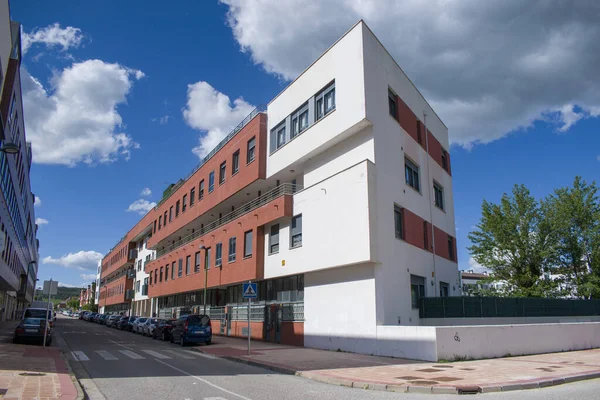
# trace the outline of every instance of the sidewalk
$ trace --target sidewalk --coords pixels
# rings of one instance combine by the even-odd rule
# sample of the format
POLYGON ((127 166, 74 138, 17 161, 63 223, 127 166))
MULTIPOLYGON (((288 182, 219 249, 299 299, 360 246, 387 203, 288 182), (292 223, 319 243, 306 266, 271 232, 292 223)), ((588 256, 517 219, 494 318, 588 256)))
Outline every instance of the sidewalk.
POLYGON ((67 366, 57 347, 42 348, 43 346, 12 344, 12 334, 19 321, 0 323, 0 399, 4 400, 15 399, 27 400, 32 399, 49 399, 72 400, 76 399, 78 395, 67 366))
POLYGON ((247 341, 243 339, 218 336, 213 336, 213 345, 196 347, 201 352, 271 369, 279 372, 298 375, 313 380, 339 385, 368 389, 402 392, 437 393, 464 393, 493 392, 547 387, 587 379, 600 378, 600 349, 484 360, 444 363, 435 363, 320 350, 253 341, 251 357, 247 357, 247 341))

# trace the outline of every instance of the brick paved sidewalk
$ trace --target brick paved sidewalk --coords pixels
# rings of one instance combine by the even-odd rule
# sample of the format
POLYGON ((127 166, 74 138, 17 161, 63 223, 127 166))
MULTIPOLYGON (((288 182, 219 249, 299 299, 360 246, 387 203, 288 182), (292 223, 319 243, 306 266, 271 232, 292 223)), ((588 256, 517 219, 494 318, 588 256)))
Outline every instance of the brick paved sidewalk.
POLYGON ((58 349, 52 347, 44 349, 43 346, 14 344, 8 340, 10 332, 16 327, 17 323, 5 323, 0 324, 0 335, 3 339, 0 343, 0 399, 5 400, 53 399, 70 400, 76 399, 78 394, 69 372, 68 368, 58 349))
POLYGON ((444 363, 434 363, 320 350, 296 347, 260 342, 252 342, 252 354, 248 358, 246 340, 234 338, 215 336, 211 346, 195 347, 198 351, 272 369, 280 372, 294 374, 314 380, 340 385, 379 390, 430 393, 455 393, 492 392, 545 387, 586 379, 600 378, 600 349, 484 360, 444 363))

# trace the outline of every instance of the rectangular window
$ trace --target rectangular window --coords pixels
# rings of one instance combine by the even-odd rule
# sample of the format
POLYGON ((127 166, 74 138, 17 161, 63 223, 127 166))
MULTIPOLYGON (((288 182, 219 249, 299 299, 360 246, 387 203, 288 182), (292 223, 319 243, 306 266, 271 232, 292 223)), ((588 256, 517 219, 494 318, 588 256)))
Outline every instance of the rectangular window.
POLYGON ((405 176, 406 184, 410 186, 416 190, 420 192, 419 169, 417 165, 407 158, 405 158, 405 176))
POLYGON ((171 279, 174 280, 175 278, 175 272, 176 266, 176 262, 174 262, 176 261, 172 262, 171 269, 171 279))
POLYGON ((308 115, 308 103, 303 104, 298 110, 293 113, 291 117, 291 138, 294 138, 308 128, 309 124, 308 115))
POLYGON ((225 182, 226 174, 226 163, 225 161, 220 164, 219 173, 219 184, 223 184, 225 182))
POLYGON ((154 280, 155 284, 158 284, 158 269, 157 267, 154 271, 154 280))
POLYGON ((252 256, 252 234, 253 234, 252 230, 251 230, 244 233, 244 257, 248 257, 252 256))
POLYGON ((455 260, 454 251, 454 242, 453 238, 454 237, 448 236, 448 253, 449 259, 453 261, 455 260))
POLYGON ((158 230, 160 230, 162 225, 162 216, 159 216, 158 221, 158 230))
POLYGON ((446 150, 442 149, 442 153, 441 157, 442 167, 444 170, 448 171, 447 153, 446 150))
POLYGON ((291 228, 290 232, 291 236, 291 248, 298 247, 302 245, 302 214, 294 216, 291 221, 291 228))
POLYGON ((252 137, 247 143, 247 163, 249 163, 255 159, 255 137, 252 137))
POLYGON ((272 225, 270 230, 269 245, 269 253, 271 254, 278 253, 279 251, 279 224, 275 224, 273 225, 272 225))
POLYGON ((398 239, 404 239, 404 229, 403 222, 404 218, 403 214, 403 210, 400 206, 394 205, 394 217, 395 237, 398 239))
POLYGON ((229 262, 234 262, 236 259, 236 237, 233 237, 229 239, 228 261, 229 262))
POLYGON ((167 224, 167 210, 166 212, 165 210, 163 219, 164 223, 164 226, 168 225, 167 224))
POLYGON ((241 151, 237 150, 233 153, 232 160, 232 176, 236 174, 239 170, 239 164, 240 152, 241 151))
POLYGON ((449 284, 444 282, 440 282, 440 297, 448 297, 449 295, 449 284))
POLYGON ((205 251, 205 258, 204 263, 205 269, 210 269, 210 248, 206 248, 205 251))
POLYGON ((189 275, 190 273, 190 269, 191 257, 189 254, 186 258, 185 271, 186 275, 189 275))
POLYGON ((163 267, 160 267, 159 283, 160 282, 164 281, 163 280, 163 267))
POLYGON ((156 233, 157 227, 157 222, 158 221, 154 220, 153 227, 153 232, 156 233))
POLYGON ((179 199, 176 203, 175 210, 175 217, 178 217, 180 212, 180 202, 179 199))
POLYGON ((333 83, 327 87, 316 95, 315 96, 315 120, 319 120, 335 109, 335 83, 333 83))
POLYGON ((411 301, 413 309, 419 309, 419 299, 425 296, 425 278, 420 276, 414 275, 411 274, 411 301))
POLYGON ((171 206, 169 210, 169 223, 172 222, 173 214, 173 206, 171 206))
POLYGON ((165 281, 168 281, 169 279, 169 265, 168 263, 165 267, 165 281))
POLYGON ((209 175, 209 185, 208 192, 210 193, 214 190, 214 186, 215 172, 213 171, 211 171, 209 175))
POLYGON ((388 99, 389 113, 394 119, 398 119, 397 113, 397 109, 396 96, 389 88, 388 91, 388 99))
POLYGON ((215 265, 217 266, 221 266, 222 264, 222 243, 217 243, 216 246, 216 252, 215 265))
POLYGON ((201 180, 199 186, 199 200, 203 199, 204 193, 204 180, 201 180))
POLYGON ((433 184, 435 200, 435 205, 442 210, 444 210, 444 204, 443 189, 441 185, 434 181, 433 184))
POLYGON ((195 187, 192 187, 190 190, 190 207, 194 205, 195 201, 195 187))
POLYGON ((196 252, 195 255, 194 272, 197 273, 200 271, 200 252, 196 252))
POLYGON ((187 208, 187 194, 183 196, 182 208, 182 212, 185 212, 187 208))
POLYGON ((277 128, 276 129, 276 138, 277 142, 276 143, 276 147, 277 149, 283 146, 286 142, 286 131, 285 122, 284 124, 277 128))
POLYGON ((178 261, 178 276, 179 278, 182 277, 183 273, 183 260, 181 257, 178 261))

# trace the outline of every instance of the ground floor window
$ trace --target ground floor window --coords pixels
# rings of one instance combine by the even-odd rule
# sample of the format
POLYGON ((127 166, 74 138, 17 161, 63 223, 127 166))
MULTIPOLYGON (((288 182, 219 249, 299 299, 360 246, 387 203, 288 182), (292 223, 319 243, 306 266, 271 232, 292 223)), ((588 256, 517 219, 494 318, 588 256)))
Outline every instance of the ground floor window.
POLYGON ((440 297, 448 297, 449 295, 449 284, 444 282, 440 282, 440 297))
POLYGON ((411 274, 411 301, 413 309, 419 308, 419 298, 425 297, 425 278, 420 276, 414 275, 411 274))

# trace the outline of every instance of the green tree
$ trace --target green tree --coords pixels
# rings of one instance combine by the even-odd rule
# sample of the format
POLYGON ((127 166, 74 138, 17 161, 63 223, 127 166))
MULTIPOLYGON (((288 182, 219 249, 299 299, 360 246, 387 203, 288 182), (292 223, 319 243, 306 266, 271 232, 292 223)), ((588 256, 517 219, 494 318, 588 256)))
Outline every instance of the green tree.
POLYGON ((88 311, 96 312, 98 311, 98 307, 96 305, 92 304, 84 304, 82 307, 83 310, 88 311))
POLYGON ((553 260, 569 295, 581 298, 600 298, 600 202, 598 196, 598 188, 594 181, 589 186, 580 176, 574 178, 573 187, 559 188, 543 202, 544 211, 551 226, 556 243, 553 260))
POLYGON ((556 283, 543 278, 543 273, 548 267, 553 251, 551 228, 545 217, 541 206, 524 185, 514 185, 511 196, 504 193, 498 205, 484 200, 482 204, 482 217, 475 230, 468 235, 472 244, 468 249, 477 262, 491 271, 491 280, 505 282, 502 294, 510 296, 527 297, 544 297, 556 295, 556 283))
POLYGON ((77 299, 71 299, 67 302, 67 306, 71 309, 79 309, 79 300, 77 299))

